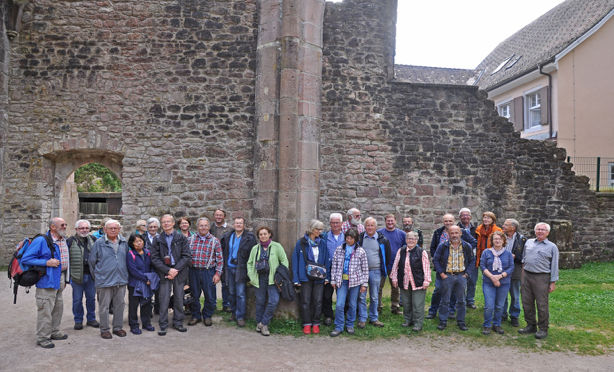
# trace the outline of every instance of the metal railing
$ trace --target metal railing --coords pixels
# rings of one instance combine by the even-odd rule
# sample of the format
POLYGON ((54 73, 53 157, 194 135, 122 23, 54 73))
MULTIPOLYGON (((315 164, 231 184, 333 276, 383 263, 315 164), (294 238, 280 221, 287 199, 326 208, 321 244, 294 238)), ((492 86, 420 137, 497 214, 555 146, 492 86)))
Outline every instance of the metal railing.
POLYGON ((614 158, 602 157, 572 157, 568 156, 566 161, 573 164, 572 170, 578 175, 583 175, 588 177, 589 179, 590 188, 598 192, 614 192, 614 158))

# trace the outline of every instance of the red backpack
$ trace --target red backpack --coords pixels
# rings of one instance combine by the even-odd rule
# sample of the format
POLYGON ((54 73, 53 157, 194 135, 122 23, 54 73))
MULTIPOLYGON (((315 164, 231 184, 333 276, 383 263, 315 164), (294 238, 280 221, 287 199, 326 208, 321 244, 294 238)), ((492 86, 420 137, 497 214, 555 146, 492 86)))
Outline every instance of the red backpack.
POLYGON ((46 273, 46 266, 33 266, 23 265, 21 262, 22 257, 34 239, 40 236, 44 237, 51 252, 51 258, 54 258, 54 250, 53 242, 49 236, 45 234, 39 234, 31 238, 26 238, 18 243, 8 266, 7 272, 9 280, 13 280, 14 305, 16 302, 18 287, 21 286, 26 287, 26 293, 29 293, 29 288, 37 283, 46 273))

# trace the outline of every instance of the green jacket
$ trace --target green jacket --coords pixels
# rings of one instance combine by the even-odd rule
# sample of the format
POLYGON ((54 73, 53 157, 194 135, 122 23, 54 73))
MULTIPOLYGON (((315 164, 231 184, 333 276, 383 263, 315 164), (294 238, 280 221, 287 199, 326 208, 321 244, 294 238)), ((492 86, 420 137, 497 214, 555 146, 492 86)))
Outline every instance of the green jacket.
MULTIPOLYGON (((269 285, 274 285, 274 275, 280 263, 289 269, 289 263, 284 249, 280 243, 272 241, 269 246, 268 251, 269 249, 269 285)), ((255 267, 255 263, 259 258, 258 250, 262 251, 260 243, 252 247, 247 266, 248 276, 252 285, 257 288, 259 287, 259 277, 255 267)))
MULTIPOLYGON (((79 284, 83 284, 84 263, 83 256, 84 252, 84 248, 78 244, 78 239, 75 237, 71 237, 68 242, 69 243, 69 258, 70 278, 74 283, 79 284)), ((87 238, 89 242, 88 246, 90 251, 94 245, 95 239, 89 234, 87 238)))

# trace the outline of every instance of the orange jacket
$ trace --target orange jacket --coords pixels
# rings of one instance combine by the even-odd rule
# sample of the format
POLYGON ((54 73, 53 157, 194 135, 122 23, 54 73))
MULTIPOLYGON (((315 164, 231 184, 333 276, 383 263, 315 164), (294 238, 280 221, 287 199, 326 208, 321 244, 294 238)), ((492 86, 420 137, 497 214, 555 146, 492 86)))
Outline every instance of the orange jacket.
POLYGON ((488 230, 481 223, 476 229, 477 239, 476 262, 476 267, 479 267, 481 255, 483 251, 491 247, 490 236, 496 231, 502 231, 502 229, 493 223, 488 230))

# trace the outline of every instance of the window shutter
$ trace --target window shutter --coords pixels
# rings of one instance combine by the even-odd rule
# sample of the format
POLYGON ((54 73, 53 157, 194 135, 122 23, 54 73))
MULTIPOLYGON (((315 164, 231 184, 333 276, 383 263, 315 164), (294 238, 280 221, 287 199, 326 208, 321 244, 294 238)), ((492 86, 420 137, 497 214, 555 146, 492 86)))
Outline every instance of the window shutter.
POLYGON ((549 87, 547 86, 542 88, 541 88, 539 92, 541 100, 540 109, 541 118, 540 121, 542 125, 545 125, 550 124, 549 121, 549 109, 550 111, 548 95, 549 91, 549 87))
POLYGON ((522 96, 514 98, 512 107, 511 118, 513 118, 511 121, 513 122, 515 130, 520 131, 524 130, 524 100, 522 96))

